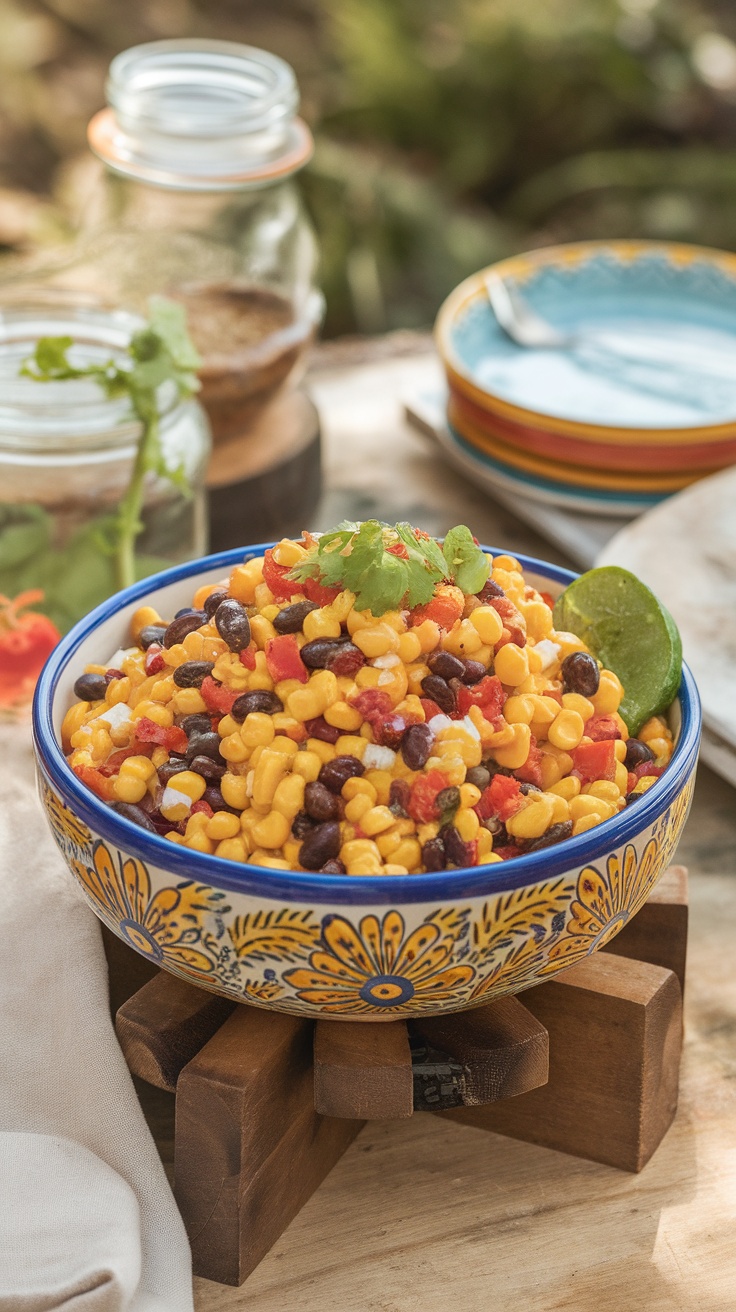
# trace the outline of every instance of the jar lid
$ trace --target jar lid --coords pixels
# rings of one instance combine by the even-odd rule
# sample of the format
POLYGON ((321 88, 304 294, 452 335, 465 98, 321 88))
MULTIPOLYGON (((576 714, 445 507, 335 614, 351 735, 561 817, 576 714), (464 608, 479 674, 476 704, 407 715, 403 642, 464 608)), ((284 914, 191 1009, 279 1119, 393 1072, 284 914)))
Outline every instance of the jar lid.
POLYGON ((313 141, 309 128, 296 114, 300 97, 292 68, 277 56, 252 47, 223 41, 171 40, 137 46, 116 57, 110 65, 107 87, 108 108, 97 113, 88 126, 89 147, 114 171, 160 187, 202 191, 261 186, 282 179, 303 166, 312 155, 313 141))

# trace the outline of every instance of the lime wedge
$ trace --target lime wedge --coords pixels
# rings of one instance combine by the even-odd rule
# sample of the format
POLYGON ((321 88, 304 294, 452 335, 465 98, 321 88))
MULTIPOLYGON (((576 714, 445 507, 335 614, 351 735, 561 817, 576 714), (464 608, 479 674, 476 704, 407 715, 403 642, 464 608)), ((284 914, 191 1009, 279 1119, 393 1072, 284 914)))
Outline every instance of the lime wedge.
POLYGON ((680 684, 682 665, 682 648, 680 634, 669 612, 650 589, 628 570, 615 566, 605 566, 585 572, 561 594, 554 605, 554 622, 557 629, 574 633, 583 640, 596 658, 618 676, 626 692, 619 710, 632 735, 636 735, 648 718, 666 710, 674 699, 680 684))

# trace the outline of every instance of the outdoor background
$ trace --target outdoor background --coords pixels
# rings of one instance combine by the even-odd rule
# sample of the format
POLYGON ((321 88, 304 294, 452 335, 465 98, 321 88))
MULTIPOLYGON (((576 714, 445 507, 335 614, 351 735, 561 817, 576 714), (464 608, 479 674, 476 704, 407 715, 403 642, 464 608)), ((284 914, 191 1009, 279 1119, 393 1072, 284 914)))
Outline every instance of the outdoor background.
POLYGON ((442 298, 464 275, 490 261, 525 247, 580 237, 635 236, 671 238, 731 248, 736 246, 736 7, 731 0, 391 0, 82 0, 0 0, 0 250, 10 252, 59 237, 70 226, 88 167, 84 129, 89 118, 104 102, 104 76, 111 56, 132 44, 172 36, 206 36, 241 41, 273 50, 294 65, 302 88, 304 114, 317 134, 317 155, 302 181, 322 245, 322 283, 328 299, 327 335, 430 325, 442 298))

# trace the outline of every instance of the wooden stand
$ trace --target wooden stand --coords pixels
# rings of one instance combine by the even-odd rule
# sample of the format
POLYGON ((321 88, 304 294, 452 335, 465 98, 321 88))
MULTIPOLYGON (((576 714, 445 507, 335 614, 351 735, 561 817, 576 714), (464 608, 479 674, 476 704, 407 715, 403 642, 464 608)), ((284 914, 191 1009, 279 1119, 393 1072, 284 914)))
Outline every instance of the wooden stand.
POLYGON ((665 873, 650 901, 607 948, 519 998, 501 998, 469 1012, 439 1018, 371 1024, 303 1020, 225 1001, 161 972, 138 989, 117 1011, 116 1030, 131 1071, 153 1084, 176 1093, 175 1192, 191 1242, 196 1274, 236 1286, 252 1271, 369 1119, 409 1117, 416 1110, 429 1110, 472 1125, 632 1171, 640 1171, 659 1144, 675 1114, 682 1033, 682 999, 687 931, 686 871, 676 866, 665 873))

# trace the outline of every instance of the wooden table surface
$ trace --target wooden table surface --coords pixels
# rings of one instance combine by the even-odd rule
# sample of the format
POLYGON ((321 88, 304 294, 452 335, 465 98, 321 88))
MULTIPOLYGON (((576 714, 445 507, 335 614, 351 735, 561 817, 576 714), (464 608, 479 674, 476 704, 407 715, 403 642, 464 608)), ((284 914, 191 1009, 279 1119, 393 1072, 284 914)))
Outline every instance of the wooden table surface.
MULTIPOLYGON (((733 1312, 736 1307, 736 880, 736 794, 705 768, 700 769, 693 810, 677 856, 691 871, 691 923, 680 1103, 675 1123, 649 1164, 638 1177, 418 1113, 410 1121, 370 1123, 247 1282, 239 1289, 195 1281, 196 1312, 446 1312, 453 1308, 491 1312, 733 1312)), ((315 526, 325 528, 342 518, 408 519, 436 533, 457 522, 467 522, 486 541, 564 562, 559 553, 441 463, 430 442, 403 423, 401 400, 406 388, 431 378, 434 365, 426 354, 320 369, 310 386, 322 414, 327 488, 315 526)), ((171 1158, 173 1097, 141 1086, 142 1100, 165 1161, 171 1158)))

